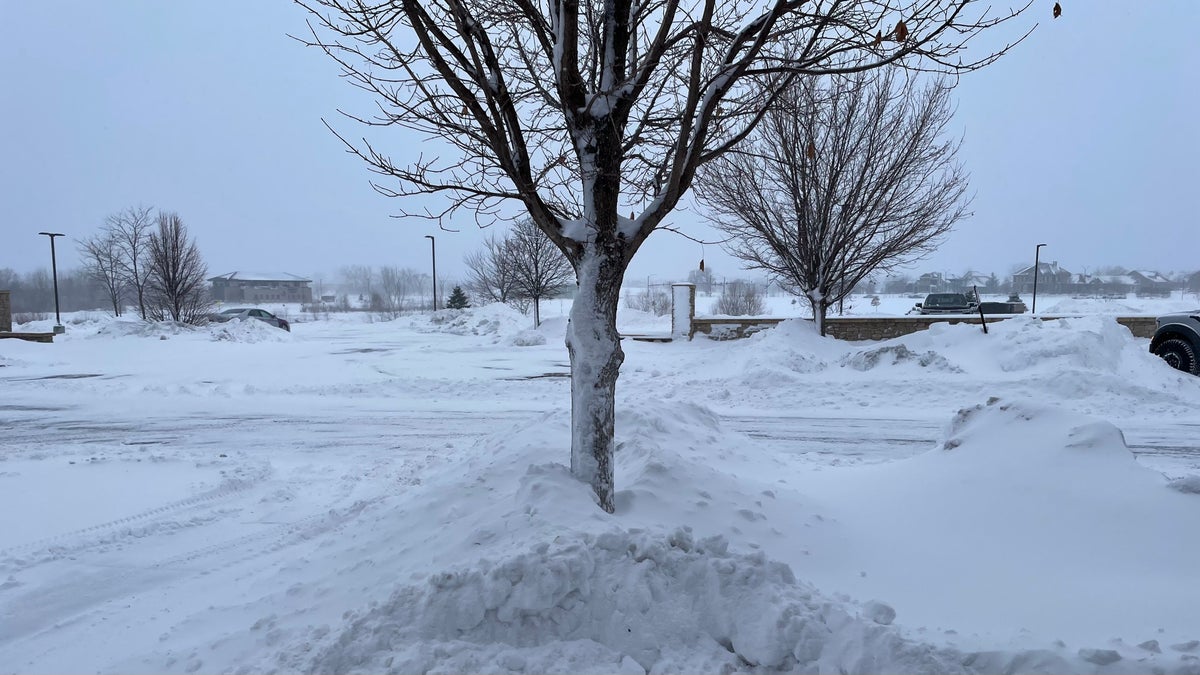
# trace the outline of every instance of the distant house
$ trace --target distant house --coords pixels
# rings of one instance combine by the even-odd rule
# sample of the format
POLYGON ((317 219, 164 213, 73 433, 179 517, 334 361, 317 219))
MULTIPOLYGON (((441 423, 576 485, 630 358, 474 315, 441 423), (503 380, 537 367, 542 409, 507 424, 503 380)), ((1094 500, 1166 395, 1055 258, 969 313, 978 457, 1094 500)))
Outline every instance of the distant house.
POLYGON ((311 280, 289 273, 233 272, 209 278, 213 299, 222 302, 262 303, 273 302, 310 303, 312 299, 311 280))
POLYGON ((1127 273, 1134 281, 1134 291, 1140 296, 1168 296, 1178 285, 1159 272, 1143 270, 1137 270, 1127 273))
POLYGON ((928 293, 953 292, 952 283, 952 279, 946 277, 940 272, 928 272, 921 275, 913 284, 913 291, 917 293, 928 293))
POLYGON ((948 281, 953 292, 970 293, 974 288, 981 292, 995 292, 996 289, 991 288, 992 281, 990 276, 981 273, 969 272, 962 276, 955 278, 949 278, 948 281))
POLYGON ((1119 275, 1080 275, 1079 282, 1073 290, 1077 293, 1095 296, 1110 296, 1117 295, 1122 296, 1134 291, 1137 284, 1136 278, 1128 274, 1119 275))
MULTIPOLYGON (((1045 293, 1066 293, 1071 291, 1074 279, 1072 273, 1062 268, 1055 262, 1039 262, 1037 278, 1038 291, 1045 293)), ((1032 265, 1013 274, 1013 291, 1020 293, 1032 293, 1034 284, 1034 269, 1032 265)))
POLYGON ((1184 283, 1185 288, 1190 292, 1196 293, 1200 293, 1200 270, 1186 277, 1184 283))

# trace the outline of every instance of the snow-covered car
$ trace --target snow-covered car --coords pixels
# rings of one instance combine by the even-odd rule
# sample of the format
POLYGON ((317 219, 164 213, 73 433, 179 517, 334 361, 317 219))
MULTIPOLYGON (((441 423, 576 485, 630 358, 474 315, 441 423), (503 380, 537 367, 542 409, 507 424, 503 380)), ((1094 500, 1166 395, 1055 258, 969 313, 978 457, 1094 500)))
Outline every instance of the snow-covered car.
POLYGON ((1163 359, 1173 368, 1195 375, 1200 375, 1200 318, 1200 309, 1193 312, 1160 316, 1156 320, 1156 330, 1150 345, 1150 351, 1163 359))
POLYGON ((923 315, 940 314, 963 314, 974 313, 977 309, 977 304, 962 293, 932 293, 926 296, 924 302, 915 304, 913 310, 909 312, 923 315))
POLYGON ((265 310, 257 308, 229 308, 218 313, 209 315, 209 320, 215 322, 226 322, 235 319, 255 319, 290 332, 290 324, 285 320, 276 316, 265 310))

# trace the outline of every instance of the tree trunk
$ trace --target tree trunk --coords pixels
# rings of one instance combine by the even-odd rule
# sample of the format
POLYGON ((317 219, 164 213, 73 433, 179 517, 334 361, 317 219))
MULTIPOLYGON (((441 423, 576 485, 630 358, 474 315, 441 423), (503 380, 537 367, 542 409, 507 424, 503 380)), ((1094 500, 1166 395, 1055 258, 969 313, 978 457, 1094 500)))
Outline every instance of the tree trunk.
POLYGON ((826 320, 828 305, 822 300, 813 300, 811 301, 815 324, 819 335, 823 337, 826 336, 826 320))
POLYGON ((599 498, 601 508, 610 513, 615 510, 613 465, 616 381, 624 356, 615 324, 624 266, 619 250, 612 247, 598 247, 593 244, 587 247, 577 267, 578 291, 572 306, 566 339, 571 365, 572 423, 571 471, 574 476, 590 484, 599 498))

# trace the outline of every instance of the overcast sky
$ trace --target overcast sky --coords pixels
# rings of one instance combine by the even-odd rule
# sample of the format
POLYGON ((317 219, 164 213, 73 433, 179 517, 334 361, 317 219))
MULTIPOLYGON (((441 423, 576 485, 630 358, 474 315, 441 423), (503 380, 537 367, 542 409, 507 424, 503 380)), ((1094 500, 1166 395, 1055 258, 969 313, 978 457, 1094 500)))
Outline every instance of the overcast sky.
MULTIPOLYGON (((24 271, 49 265, 48 243, 39 230, 61 231, 73 239, 58 242, 61 268, 80 264, 73 241, 94 234, 107 214, 139 203, 179 212, 190 228, 213 275, 238 270, 284 271, 332 281, 344 264, 391 265, 428 270, 430 254, 426 233, 437 236, 439 276, 461 275, 463 254, 477 247, 485 233, 464 221, 459 233, 444 232, 427 222, 391 218, 400 205, 372 191, 366 165, 348 154, 320 122, 325 117, 352 137, 362 131, 336 115, 337 108, 368 111, 369 100, 343 80, 327 57, 286 37, 304 31, 304 11, 284 0, 67 1, 3 3, 0 18, 0 266, 24 271)), ((1043 257, 1076 272, 1112 265, 1173 271, 1200 269, 1200 114, 1199 1, 1134 2, 1062 0, 1063 17, 1050 19, 1051 0, 1036 0, 1023 25, 1041 23, 1033 35, 997 64, 964 77, 956 93, 956 124, 965 139, 960 157, 972 176, 973 212, 916 271, 1008 273, 1016 263, 1031 264, 1035 244, 1044 242, 1043 257)), ((628 271, 631 278, 680 279, 700 261, 701 246, 666 231, 653 235, 628 271)), ((421 140, 396 131, 374 138, 399 159, 419 149, 421 140)), ((703 255, 720 276, 741 274, 737 263, 709 245, 703 255)), ((673 224, 700 237, 716 237, 686 210, 673 217, 673 224)))

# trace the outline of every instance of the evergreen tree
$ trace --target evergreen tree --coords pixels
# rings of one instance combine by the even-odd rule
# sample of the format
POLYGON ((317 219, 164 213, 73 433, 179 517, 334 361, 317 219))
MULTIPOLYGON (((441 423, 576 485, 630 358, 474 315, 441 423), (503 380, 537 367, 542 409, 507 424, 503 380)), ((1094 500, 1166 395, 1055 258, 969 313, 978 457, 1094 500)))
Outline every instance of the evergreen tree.
POLYGON ((446 304, 447 309, 464 309, 470 307, 469 302, 465 294, 459 286, 455 286, 446 304))

